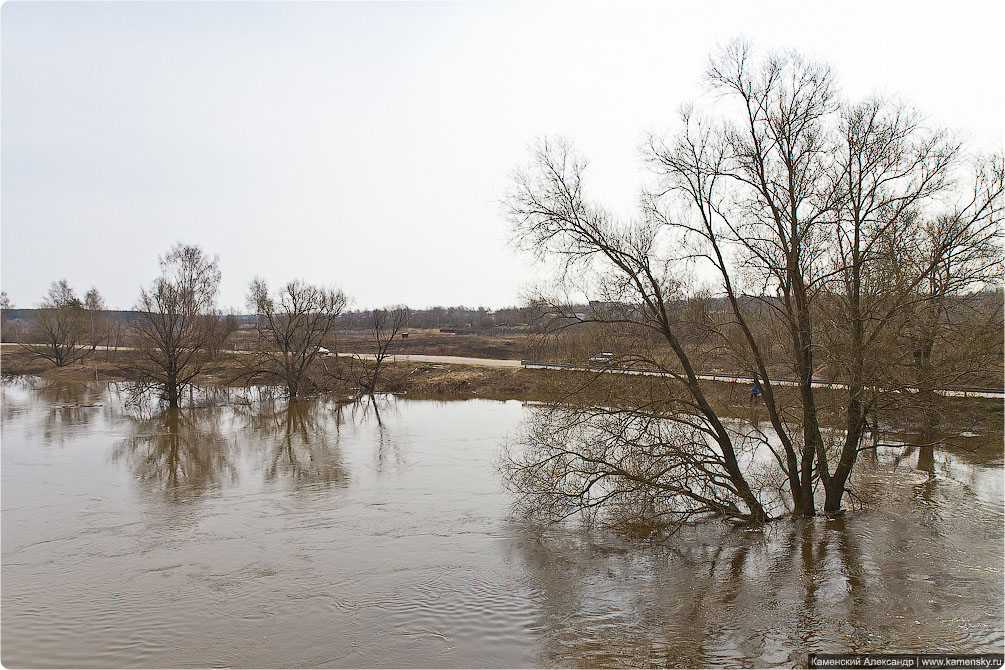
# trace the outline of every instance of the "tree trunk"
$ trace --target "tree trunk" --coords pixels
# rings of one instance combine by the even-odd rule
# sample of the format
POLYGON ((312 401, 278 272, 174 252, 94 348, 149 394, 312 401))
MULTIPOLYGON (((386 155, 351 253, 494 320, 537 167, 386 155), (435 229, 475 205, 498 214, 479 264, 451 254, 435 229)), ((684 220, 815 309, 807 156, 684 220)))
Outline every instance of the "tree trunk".
POLYGON ((863 327, 860 319, 854 319, 851 343, 852 361, 848 386, 848 397, 846 413, 846 435, 839 462, 834 472, 825 483, 826 494, 824 511, 831 513, 839 511, 847 482, 855 462, 865 429, 864 376, 865 359, 864 354, 863 327))
POLYGON ((170 371, 165 385, 164 394, 168 402, 170 408, 175 408, 179 407, 180 392, 176 374, 172 371, 170 371))
MULTIPOLYGON (((795 302, 795 315, 796 323, 791 325, 796 369, 799 380, 799 390, 803 424, 803 447, 800 461, 799 482, 799 497, 793 500, 793 517, 816 515, 813 488, 814 461, 819 460, 819 456, 823 449, 812 386, 813 376, 812 330, 808 301, 799 278, 793 273, 793 290, 795 302)), ((826 483, 829 477, 824 460, 824 468, 818 470, 822 482, 826 483)))

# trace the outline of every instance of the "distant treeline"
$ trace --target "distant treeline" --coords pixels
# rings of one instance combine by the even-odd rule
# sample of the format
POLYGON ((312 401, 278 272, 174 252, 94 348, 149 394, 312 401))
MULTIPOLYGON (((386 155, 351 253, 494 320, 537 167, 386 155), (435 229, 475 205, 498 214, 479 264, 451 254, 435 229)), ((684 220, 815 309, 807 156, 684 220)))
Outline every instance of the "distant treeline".
MULTIPOLYGON (((426 309, 411 309, 408 324, 410 328, 439 329, 467 329, 478 330, 510 327, 515 328, 531 327, 539 330, 543 321, 548 320, 553 327, 556 316, 561 319, 554 306, 530 305, 492 310, 483 307, 437 306, 426 309)), ((593 301, 586 303, 564 305, 557 311, 584 320, 603 319, 615 312, 630 309, 628 305, 593 301)), ((1000 289, 973 293, 955 298, 959 302, 974 306, 981 305, 992 310, 1000 309, 1004 295, 1000 289)), ((337 327, 350 330, 368 328, 372 310, 349 310, 336 318, 337 327)), ((4 308, 2 312, 2 321, 30 321, 39 310, 35 308, 4 308)), ((102 310, 102 314, 111 321, 127 324, 135 321, 142 314, 135 310, 102 310)), ((724 312, 730 307, 725 297, 706 296, 697 300, 703 308, 712 312, 724 312)), ((773 303, 772 297, 741 296, 740 300, 749 307, 773 303)), ((257 316, 252 314, 233 315, 238 326, 253 323, 257 316)), ((681 309, 696 302, 695 300, 675 300, 676 309, 681 309)), ((13 341, 6 338, 2 341, 13 341)))
MULTIPOLYGON (((472 308, 463 306, 437 307, 410 310, 409 328, 438 329, 462 329, 479 330, 509 328, 525 328, 540 320, 541 311, 532 307, 513 307, 491 310, 484 307, 472 308)), ((13 322, 14 328, 3 328, 2 341, 9 342, 15 341, 20 330, 17 326, 29 323, 40 311, 36 308, 9 308, 2 311, 3 322, 13 322)), ((369 328, 372 310, 351 310, 336 317, 336 327, 347 330, 364 330, 369 328)), ((141 312, 134 310, 101 310, 102 315, 112 323, 130 324, 139 319, 141 312)), ((233 315, 238 326, 255 323, 256 315, 249 314, 233 315)))

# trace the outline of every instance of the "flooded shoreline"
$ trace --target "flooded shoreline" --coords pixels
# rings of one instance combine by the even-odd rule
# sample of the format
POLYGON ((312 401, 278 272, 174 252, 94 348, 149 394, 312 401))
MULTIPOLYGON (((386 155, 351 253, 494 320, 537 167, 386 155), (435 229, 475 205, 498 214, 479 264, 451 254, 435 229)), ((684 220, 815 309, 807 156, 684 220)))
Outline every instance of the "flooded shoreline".
POLYGON ((571 528, 534 529, 513 518, 495 465, 500 449, 527 412, 519 402, 415 400, 385 396, 370 405, 342 406, 332 401, 223 403, 173 413, 125 406, 123 396, 102 385, 3 385, 2 464, 2 660, 7 667, 563 667, 639 665, 728 666, 803 665, 811 651, 1002 651, 1003 501, 1001 448, 976 443, 960 450, 885 448, 863 454, 854 485, 866 505, 840 518, 777 522, 759 529, 730 529, 717 524, 685 529, 667 547, 571 528))

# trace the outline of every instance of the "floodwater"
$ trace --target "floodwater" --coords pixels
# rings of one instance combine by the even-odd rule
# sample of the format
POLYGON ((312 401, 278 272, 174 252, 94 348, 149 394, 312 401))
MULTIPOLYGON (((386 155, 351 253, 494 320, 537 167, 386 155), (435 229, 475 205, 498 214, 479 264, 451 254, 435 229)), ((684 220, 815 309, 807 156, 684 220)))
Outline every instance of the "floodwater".
POLYGON ((922 455, 902 448, 865 452, 854 487, 868 506, 839 520, 781 521, 755 532, 710 525, 685 532, 668 548, 567 528, 540 533, 513 520, 493 461, 527 410, 517 402, 381 399, 374 405, 342 407, 326 402, 240 404, 224 397, 214 405, 172 413, 125 406, 123 395, 105 386, 56 384, 21 377, 2 386, 2 662, 8 667, 389 667, 804 666, 807 652, 1002 652, 1003 642, 1003 492, 1001 443, 922 455))

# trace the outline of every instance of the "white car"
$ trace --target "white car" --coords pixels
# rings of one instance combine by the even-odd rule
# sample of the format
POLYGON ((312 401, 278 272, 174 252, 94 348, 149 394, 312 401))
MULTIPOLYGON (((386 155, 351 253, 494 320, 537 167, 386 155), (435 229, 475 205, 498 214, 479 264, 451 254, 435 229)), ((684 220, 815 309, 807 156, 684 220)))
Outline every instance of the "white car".
POLYGON ((602 352, 594 356, 589 359, 589 363, 594 365, 599 364, 604 364, 608 363, 615 358, 614 354, 610 352, 602 352))

